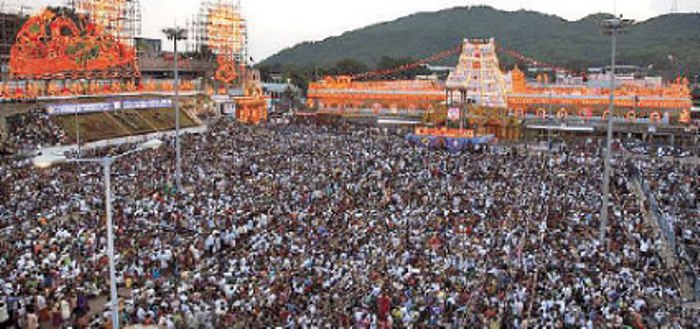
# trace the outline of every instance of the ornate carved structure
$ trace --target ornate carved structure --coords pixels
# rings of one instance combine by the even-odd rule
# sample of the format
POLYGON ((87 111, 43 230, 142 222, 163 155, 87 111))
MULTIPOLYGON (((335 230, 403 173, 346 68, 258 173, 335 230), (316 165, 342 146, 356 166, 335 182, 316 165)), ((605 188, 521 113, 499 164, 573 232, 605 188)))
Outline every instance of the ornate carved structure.
POLYGON ((97 25, 90 21, 84 16, 79 16, 76 20, 64 15, 59 15, 51 11, 46 10, 40 14, 32 17, 27 21, 17 34, 17 40, 11 49, 10 70, 13 77, 20 80, 106 79, 134 78, 139 76, 134 48, 120 42, 112 36, 105 33, 101 26, 97 25))

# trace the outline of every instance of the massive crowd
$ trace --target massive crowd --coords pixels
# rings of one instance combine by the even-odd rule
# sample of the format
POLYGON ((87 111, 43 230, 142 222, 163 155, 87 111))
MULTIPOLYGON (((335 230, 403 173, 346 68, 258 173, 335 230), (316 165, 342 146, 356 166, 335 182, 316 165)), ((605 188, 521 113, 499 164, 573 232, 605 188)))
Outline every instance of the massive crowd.
POLYGON ((21 114, 14 115, 7 118, 7 135, 5 140, 0 140, 0 143, 5 145, 8 149, 15 151, 35 150, 42 146, 54 146, 69 141, 69 137, 58 124, 57 119, 48 115, 44 109, 40 107, 35 107, 21 114))
POLYGON ((696 274, 700 273, 700 204, 698 200, 700 193, 700 166, 696 163, 684 163, 680 161, 670 161, 662 159, 648 160, 641 162, 643 174, 653 198, 658 202, 660 217, 669 222, 669 227, 674 235, 680 257, 696 274))
MULTIPOLYGON (((659 239, 646 223, 635 195, 631 193, 625 165, 617 159, 613 179, 610 230, 606 241, 598 241, 602 157, 595 144, 571 144, 550 156, 512 147, 496 154, 484 146, 459 155, 409 146, 402 138, 359 127, 342 131, 324 127, 287 125, 255 128, 219 121, 208 134, 184 136, 184 194, 173 193, 173 153, 171 147, 131 156, 115 163, 114 180, 117 265, 121 298, 120 319, 126 324, 154 324, 166 328, 201 328, 282 326, 295 327, 319 326, 373 328, 400 326, 472 328, 575 327, 691 327, 700 322, 698 313, 682 313, 675 275, 665 269, 658 255, 659 239)), ((10 320, 32 329, 38 321, 50 321, 55 326, 108 325, 111 306, 99 311, 94 319, 83 318, 102 306, 90 301, 108 292, 108 282, 101 168, 85 165, 68 164, 42 170, 31 167, 30 161, 12 161, 0 165, 0 282, 10 320)), ((92 151, 97 155, 121 151, 112 149, 92 151)))

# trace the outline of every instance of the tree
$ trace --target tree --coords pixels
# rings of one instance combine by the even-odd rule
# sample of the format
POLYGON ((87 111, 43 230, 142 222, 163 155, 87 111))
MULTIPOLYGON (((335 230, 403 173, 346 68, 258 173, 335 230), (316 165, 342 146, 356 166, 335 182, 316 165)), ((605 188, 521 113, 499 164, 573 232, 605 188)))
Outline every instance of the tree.
POLYGON ((367 65, 357 60, 349 58, 345 58, 337 62, 336 63, 332 70, 335 75, 352 75, 367 72, 369 69, 367 65))
POLYGON ((398 79, 405 80, 415 79, 419 75, 427 75, 431 73, 425 66, 415 66, 416 60, 410 57, 399 58, 395 58, 384 56, 379 61, 377 67, 378 71, 393 71, 390 73, 382 76, 379 78, 394 80, 398 79))
MULTIPOLYGON (((267 59, 265 63, 280 63, 284 65, 307 65, 333 67, 337 61, 350 57, 373 67, 395 68, 397 59, 406 56, 424 58, 459 45, 464 38, 487 38, 494 37, 499 45, 516 51, 541 62, 576 70, 610 65, 610 38, 600 33, 600 22, 611 16, 607 14, 592 15, 577 21, 568 21, 558 17, 528 11, 506 12, 483 6, 472 6, 450 9, 433 13, 420 13, 382 24, 376 24, 317 42, 308 42, 286 49, 267 59)), ((640 22, 629 29, 619 40, 619 63, 645 67, 655 64, 649 74, 662 74, 671 79, 680 71, 688 78, 700 73, 700 36, 697 32, 700 21, 700 13, 661 16, 640 22), (668 58, 671 52, 677 59, 672 66, 668 58)), ((515 65, 515 59, 501 51, 500 56, 502 67, 515 65)), ((457 62, 457 56, 429 64, 454 66, 457 62)), ((405 78, 395 75, 391 78, 405 78)))

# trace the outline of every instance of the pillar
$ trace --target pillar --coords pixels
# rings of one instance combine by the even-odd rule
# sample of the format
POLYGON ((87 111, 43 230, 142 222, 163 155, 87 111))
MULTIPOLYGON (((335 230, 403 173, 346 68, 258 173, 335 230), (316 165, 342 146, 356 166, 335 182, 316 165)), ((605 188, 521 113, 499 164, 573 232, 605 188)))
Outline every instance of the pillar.
POLYGON ((6 118, 4 115, 0 115, 0 136, 2 136, 7 130, 7 125, 6 118))

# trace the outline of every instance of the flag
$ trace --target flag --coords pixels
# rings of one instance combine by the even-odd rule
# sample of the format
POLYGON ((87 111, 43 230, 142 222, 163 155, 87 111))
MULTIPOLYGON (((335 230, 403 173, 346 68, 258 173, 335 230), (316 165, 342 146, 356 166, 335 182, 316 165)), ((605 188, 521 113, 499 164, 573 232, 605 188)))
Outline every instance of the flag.
POLYGON ((457 138, 447 138, 446 141, 446 146, 448 150, 449 151, 453 153, 457 153, 463 150, 465 144, 463 139, 457 138))

